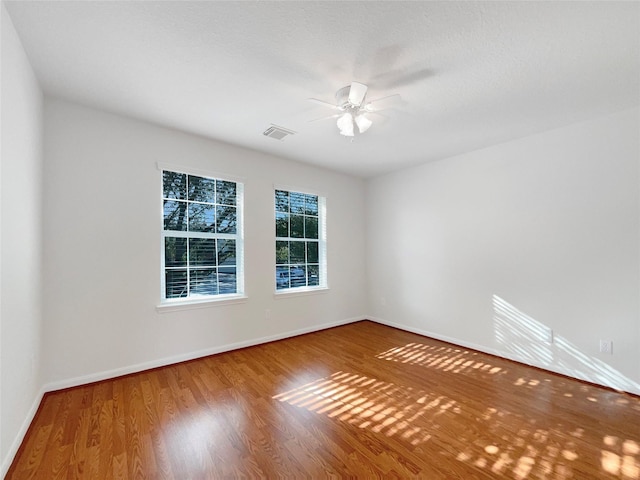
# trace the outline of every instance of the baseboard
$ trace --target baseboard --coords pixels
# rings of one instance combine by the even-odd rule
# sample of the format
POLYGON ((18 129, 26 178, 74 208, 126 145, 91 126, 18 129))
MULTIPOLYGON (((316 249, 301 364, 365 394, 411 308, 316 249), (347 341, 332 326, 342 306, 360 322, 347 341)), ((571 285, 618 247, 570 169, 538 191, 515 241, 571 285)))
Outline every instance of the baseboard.
POLYGON ((533 362, 528 359, 522 358, 504 351, 493 349, 487 346, 464 341, 457 338, 450 337, 433 332, 393 322, 377 317, 369 316, 368 319, 377 323, 431 338, 455 345, 502 358, 547 371, 592 384, 638 396, 640 395, 640 388, 635 388, 632 384, 627 388, 604 383, 593 378, 587 377, 577 377, 572 371, 551 365, 533 362))
POLYGON ((46 393, 45 387, 42 387, 37 394, 33 402, 29 411, 7 453, 0 467, 0 478, 5 478, 23 440, 27 433, 30 426, 34 419, 45 393, 46 393))
MULTIPOLYGON (((45 384, 38 393, 17 435, 1 465, 0 472, 0 478, 4 478, 36 414, 43 397, 48 392, 79 386, 160 367, 166 366, 207 356, 293 337, 364 320, 368 320, 402 330, 442 341, 465 348, 508 359, 513 361, 574 378, 577 378, 570 373, 543 365, 538 365, 498 350, 429 331, 389 321, 378 317, 368 316, 359 316, 306 328, 293 330, 274 335, 238 342, 164 358, 138 364, 45 384)), ((608 388, 612 386, 586 380, 608 388)), ((637 396, 640 392, 629 391, 637 396)))
POLYGON ((359 316, 300 329, 293 330, 277 334, 215 347, 164 358, 129 366, 77 377, 56 382, 51 382, 42 386, 6 456, 3 460, 0 471, 0 479, 5 477, 17 452, 28 431, 29 427, 34 419, 44 395, 49 392, 70 388, 117 377, 132 374, 151 369, 166 366, 207 356, 284 339, 360 321, 368 319, 364 316, 359 316))
POLYGON ((321 324, 306 328, 293 330, 282 333, 224 345, 159 359, 124 367, 45 384, 44 391, 49 392, 75 387, 148 370, 208 356, 279 340, 352 323, 366 319, 368 317, 362 316, 321 324))
POLYGON ((429 331, 412 327, 406 325, 388 321, 378 317, 371 317, 370 315, 369 320, 388 326, 413 333, 431 338, 449 343, 466 348, 497 356, 504 357, 496 350, 491 349, 479 344, 475 344, 471 342, 465 342, 459 339, 439 334, 429 331))

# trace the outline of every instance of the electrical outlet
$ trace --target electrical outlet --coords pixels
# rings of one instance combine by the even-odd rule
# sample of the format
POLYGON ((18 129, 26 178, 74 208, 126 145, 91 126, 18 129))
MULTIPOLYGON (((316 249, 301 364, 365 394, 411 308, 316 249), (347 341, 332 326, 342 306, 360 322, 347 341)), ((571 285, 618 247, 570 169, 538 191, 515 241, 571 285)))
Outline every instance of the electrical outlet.
POLYGON ((613 353, 612 345, 612 341, 608 340, 600 340, 599 345, 599 349, 600 353, 611 354, 613 353))
POLYGON ((386 306, 386 299, 383 295, 383 297, 381 297, 380 302, 382 306, 386 306))
POLYGON ((554 333, 552 329, 550 327, 547 331, 547 341, 549 344, 553 344, 554 342, 554 333))

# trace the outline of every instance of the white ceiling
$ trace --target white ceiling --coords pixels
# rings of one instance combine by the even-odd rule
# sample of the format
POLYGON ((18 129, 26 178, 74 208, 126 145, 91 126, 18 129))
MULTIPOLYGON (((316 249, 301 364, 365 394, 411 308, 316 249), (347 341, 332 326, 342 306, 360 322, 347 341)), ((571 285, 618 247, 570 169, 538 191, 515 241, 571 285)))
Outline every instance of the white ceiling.
POLYGON ((45 93, 288 158, 366 177, 424 162, 443 158, 640 104, 640 2, 326 2, 66 1, 4 1, 45 93), (369 85, 368 99, 398 93, 402 97, 383 117, 373 116, 374 126, 351 142, 339 134, 334 120, 308 121, 332 112, 307 100, 310 96, 332 102, 336 91, 354 80, 369 85), (262 132, 272 123, 298 132, 282 141, 262 136, 262 132))

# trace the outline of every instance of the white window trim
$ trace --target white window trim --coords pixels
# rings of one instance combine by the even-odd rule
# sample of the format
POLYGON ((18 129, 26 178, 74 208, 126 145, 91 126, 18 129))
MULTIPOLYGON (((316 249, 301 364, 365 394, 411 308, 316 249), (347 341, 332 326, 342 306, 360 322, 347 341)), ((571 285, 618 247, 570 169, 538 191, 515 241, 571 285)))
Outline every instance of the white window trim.
POLYGON ((191 175, 217 179, 240 183, 244 185, 246 181, 245 177, 231 175, 220 172, 217 172, 200 169, 182 165, 156 162, 156 167, 158 171, 168 170, 176 172, 189 174, 191 175))
POLYGON ((277 299, 291 297, 309 295, 321 294, 329 292, 329 287, 321 286, 314 286, 312 287, 298 287, 287 289, 282 289, 275 292, 273 296, 277 299))
POLYGON ((240 294, 224 294, 220 295, 216 295, 220 298, 209 297, 201 299, 169 299, 155 307, 158 313, 166 313, 191 309, 198 309, 221 306, 244 303, 248 300, 248 296, 240 294))
MULTIPOLYGON (((329 281, 327 273, 328 258, 327 257, 327 220, 326 216, 327 208, 327 198, 325 194, 305 188, 279 184, 274 184, 272 194, 272 210, 274 221, 276 208, 275 199, 275 191, 277 190, 314 195, 318 197, 318 224, 319 260, 320 278, 324 280, 323 284, 316 286, 311 286, 297 287, 285 289, 277 289, 277 285, 275 279, 275 274, 273 279, 274 298, 283 298, 295 296, 308 295, 320 293, 327 293, 329 290, 329 281)), ((274 227, 274 237, 273 235, 274 248, 273 265, 276 266, 275 249, 276 236, 274 227)))
POLYGON ((163 223, 164 213, 162 203, 160 202, 160 216, 159 220, 161 245, 160 250, 161 255, 160 262, 160 300, 156 307, 157 311, 162 313, 184 309, 203 308, 214 306, 219 306, 237 303, 243 303, 248 298, 245 291, 244 264, 244 183, 242 178, 200 170, 173 164, 166 164, 157 162, 156 167, 160 174, 160 201, 163 198, 163 178, 162 174, 164 170, 204 177, 234 182, 237 186, 236 197, 237 219, 237 235, 219 234, 223 238, 227 236, 236 240, 236 281, 237 293, 213 295, 205 297, 165 298, 165 256, 164 240, 166 235, 173 236, 196 237, 200 236, 198 232, 192 232, 189 236, 188 232, 177 231, 173 232, 164 230, 163 223))

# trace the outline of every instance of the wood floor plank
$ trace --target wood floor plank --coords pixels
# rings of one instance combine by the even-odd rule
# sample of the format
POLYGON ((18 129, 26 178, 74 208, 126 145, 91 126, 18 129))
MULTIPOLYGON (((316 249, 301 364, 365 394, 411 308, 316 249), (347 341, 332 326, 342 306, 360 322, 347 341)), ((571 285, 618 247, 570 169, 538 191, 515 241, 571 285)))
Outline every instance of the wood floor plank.
POLYGON ((640 480, 640 398, 600 387, 371 322, 365 321, 301 336, 182 363, 62 391, 47 393, 6 478, 12 480, 37 479, 105 479, 340 478, 507 479, 603 479, 640 480))

